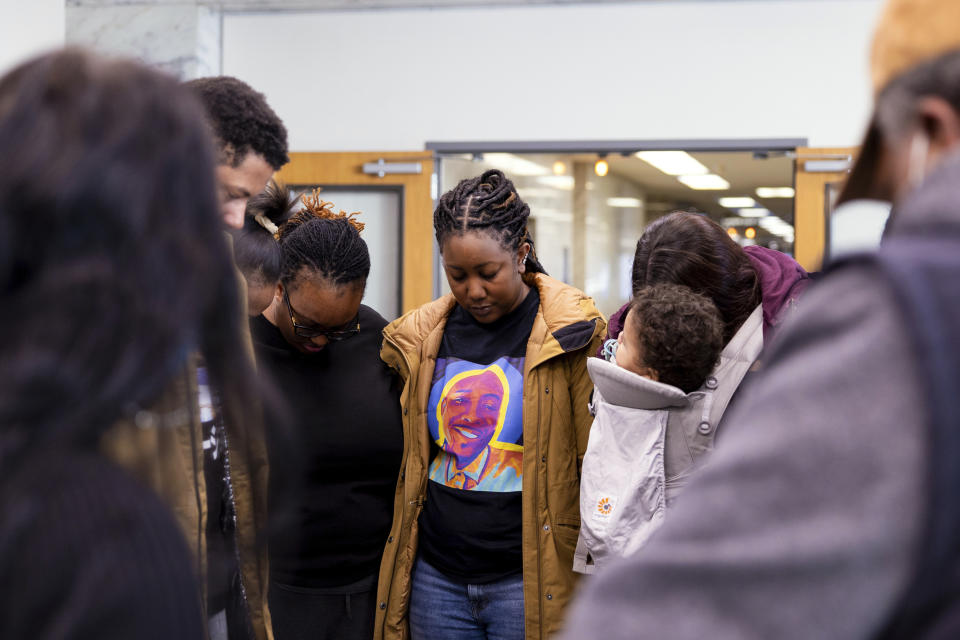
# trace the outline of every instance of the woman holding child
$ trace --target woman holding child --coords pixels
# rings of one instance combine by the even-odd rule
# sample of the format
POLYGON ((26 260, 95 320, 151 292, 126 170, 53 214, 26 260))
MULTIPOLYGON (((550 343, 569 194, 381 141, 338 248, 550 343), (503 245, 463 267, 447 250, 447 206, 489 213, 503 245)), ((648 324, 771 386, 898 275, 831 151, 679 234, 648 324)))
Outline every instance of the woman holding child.
POLYGON ((609 561, 637 551, 664 520, 666 510, 686 482, 696 463, 712 448, 719 421, 747 372, 755 367, 765 339, 809 282, 809 277, 791 257, 760 247, 740 248, 720 227, 702 215, 676 212, 652 223, 638 242, 633 269, 633 299, 611 318, 611 339, 601 351, 611 362, 591 358, 587 368, 596 388, 591 403, 596 416, 582 468, 581 505, 583 520, 574 561, 575 570, 589 574, 603 569, 609 561))
POLYGON ((394 518, 381 567, 375 638, 449 639, 488 637, 537 640, 557 631, 574 585, 572 561, 578 531, 580 468, 591 420, 587 407, 592 386, 586 370, 586 356, 599 347, 606 324, 589 297, 547 275, 538 263, 527 227, 529 208, 501 171, 488 171, 443 195, 434 214, 435 231, 452 293, 414 310, 385 328, 382 357, 401 377, 404 432, 403 464, 396 495, 394 518))

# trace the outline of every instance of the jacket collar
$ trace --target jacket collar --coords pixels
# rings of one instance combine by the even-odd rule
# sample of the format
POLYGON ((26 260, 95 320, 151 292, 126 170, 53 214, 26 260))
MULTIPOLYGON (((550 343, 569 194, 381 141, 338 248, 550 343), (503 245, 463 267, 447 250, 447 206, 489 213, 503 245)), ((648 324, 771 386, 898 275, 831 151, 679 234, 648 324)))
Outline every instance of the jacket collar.
POLYGON ((622 368, 615 364, 599 358, 587 358, 587 366, 589 374, 604 400, 612 405, 636 409, 653 410, 663 410, 673 407, 682 407, 687 405, 689 401, 688 396, 679 388, 649 379, 622 368))
POLYGON ((582 291, 544 274, 533 274, 530 279, 531 286, 536 286, 540 295, 541 307, 534 324, 527 350, 528 367, 532 368, 545 361, 564 354, 582 349, 602 335, 606 327, 606 323, 591 298, 585 295, 582 291))
MULTIPOLYGON (((535 286, 540 294, 540 306, 528 346, 527 357, 533 357, 535 361, 532 366, 553 357, 583 348, 605 329, 605 322, 591 299, 575 288, 544 274, 532 274, 527 281, 530 286, 535 286)), ((386 341, 398 349, 409 370, 409 363, 420 360, 422 356, 436 354, 421 354, 422 348, 430 335, 436 332, 442 333, 447 318, 457 303, 451 293, 411 311, 388 325, 383 331, 386 341)), ((403 363, 398 362, 387 362, 396 368, 403 363)))

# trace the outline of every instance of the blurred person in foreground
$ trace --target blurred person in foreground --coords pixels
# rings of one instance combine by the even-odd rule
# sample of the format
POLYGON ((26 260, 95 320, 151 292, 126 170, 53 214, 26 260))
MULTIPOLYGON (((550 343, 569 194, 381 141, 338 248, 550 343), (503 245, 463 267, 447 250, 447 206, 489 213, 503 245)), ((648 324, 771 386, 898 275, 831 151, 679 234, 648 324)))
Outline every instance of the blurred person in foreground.
POLYGON ((176 433, 191 414, 162 402, 167 390, 190 374, 191 353, 203 354, 212 386, 233 423, 247 424, 255 380, 241 345, 241 315, 222 312, 240 307, 232 267, 217 209, 213 153, 200 105, 175 79, 132 62, 106 60, 74 49, 30 60, 0 79, 0 266, 0 556, 0 638, 205 638, 197 567, 176 520, 156 492, 104 456, 101 446, 105 433, 120 422, 156 439, 141 450, 152 458, 167 455, 154 435, 165 430, 176 433))
POLYGON ((960 638, 960 533, 960 512, 954 498, 960 479, 957 390, 960 379, 960 4, 953 0, 894 0, 888 3, 874 37, 872 65, 876 102, 873 120, 846 194, 886 196, 895 203, 881 251, 834 267, 772 344, 767 367, 728 417, 726 439, 691 483, 648 546, 589 583, 572 609, 565 638, 785 638, 960 638))

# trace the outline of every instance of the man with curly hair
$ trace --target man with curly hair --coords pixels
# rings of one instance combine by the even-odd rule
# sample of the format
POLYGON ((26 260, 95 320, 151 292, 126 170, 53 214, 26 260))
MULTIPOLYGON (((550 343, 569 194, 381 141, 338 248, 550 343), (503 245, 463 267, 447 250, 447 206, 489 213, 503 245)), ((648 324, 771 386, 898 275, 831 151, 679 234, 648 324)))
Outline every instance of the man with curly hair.
POLYGON ((238 229, 243 227, 244 213, 248 199, 262 192, 272 174, 288 162, 287 132, 282 122, 267 103, 263 95, 236 78, 224 76, 194 79, 186 84, 200 100, 204 106, 217 143, 219 162, 216 173, 222 214, 227 227, 238 229))
MULTIPOLYGON (((257 640, 272 640, 272 629, 267 600, 267 555, 261 540, 266 522, 266 501, 268 465, 265 441, 260 431, 240 432, 237 425, 224 422, 218 399, 207 383, 205 365, 199 362, 196 372, 196 403, 192 410, 200 416, 199 433, 189 434, 202 444, 202 465, 191 450, 183 452, 194 475, 196 505, 197 527, 186 528, 191 540, 196 540, 199 564, 210 640, 252 635, 257 640)), ((261 193, 274 172, 288 162, 286 128, 260 93, 236 78, 222 76, 196 79, 185 84, 205 107, 218 152, 216 175, 222 217, 227 227, 242 230, 248 199, 261 193)), ((238 272, 238 284, 244 282, 238 272)))

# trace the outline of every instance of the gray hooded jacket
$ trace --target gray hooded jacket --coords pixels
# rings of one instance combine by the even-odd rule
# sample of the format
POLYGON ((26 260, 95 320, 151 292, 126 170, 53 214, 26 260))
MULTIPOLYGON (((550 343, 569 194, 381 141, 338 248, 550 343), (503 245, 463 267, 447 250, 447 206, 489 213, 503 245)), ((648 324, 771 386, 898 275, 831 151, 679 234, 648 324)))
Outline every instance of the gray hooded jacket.
POLYGON ((591 429, 581 475, 581 528, 574 560, 574 571, 591 573, 610 559, 629 555, 639 549, 662 521, 666 508, 672 504, 699 462, 713 448, 716 429, 733 395, 763 347, 762 308, 758 306, 722 351, 719 362, 699 390, 687 394, 675 387, 650 380, 598 358, 588 358, 587 369, 595 386, 592 409, 595 419, 591 429))

